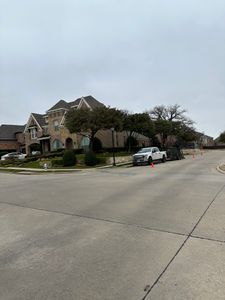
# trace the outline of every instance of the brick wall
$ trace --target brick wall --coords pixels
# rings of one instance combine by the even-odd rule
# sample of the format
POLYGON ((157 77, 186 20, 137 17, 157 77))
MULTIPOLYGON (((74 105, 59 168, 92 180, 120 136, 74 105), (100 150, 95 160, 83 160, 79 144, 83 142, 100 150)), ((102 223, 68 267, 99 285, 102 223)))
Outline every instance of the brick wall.
POLYGON ((6 152, 10 150, 11 151, 18 151, 20 150, 20 146, 18 142, 16 141, 0 141, 0 151, 6 151, 6 152))

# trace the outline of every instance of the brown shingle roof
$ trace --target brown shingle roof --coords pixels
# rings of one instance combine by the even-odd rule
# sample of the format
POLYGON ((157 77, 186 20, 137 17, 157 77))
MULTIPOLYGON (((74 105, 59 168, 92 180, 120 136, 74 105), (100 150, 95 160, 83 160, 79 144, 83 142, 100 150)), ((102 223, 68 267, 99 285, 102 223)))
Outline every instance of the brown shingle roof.
POLYGON ((18 133, 22 133, 24 131, 25 127, 25 125, 14 125, 2 124, 0 127, 0 140, 16 140, 16 138, 15 134, 18 133))
POLYGON ((87 103, 88 103, 91 108, 100 107, 106 106, 104 104, 100 102, 90 95, 89 96, 83 97, 87 103))
POLYGON ((46 125, 44 117, 44 115, 35 113, 32 113, 32 114, 38 123, 41 127, 45 125, 46 125))
POLYGON ((96 107, 100 107, 105 106, 105 105, 94 98, 94 97, 90 95, 88 96, 87 96, 79 98, 72 102, 68 103, 71 106, 69 107, 77 106, 81 103, 80 102, 82 99, 83 98, 92 109, 96 107))
POLYGON ((55 105, 51 107, 48 111, 59 109, 61 108, 68 109, 70 108, 70 106, 67 102, 63 100, 59 100, 55 105))
POLYGON ((93 96, 89 95, 89 96, 82 97, 77 99, 76 100, 71 102, 67 102, 64 100, 60 100, 53 106, 47 111, 50 111, 60 109, 70 109, 71 107, 78 106, 83 97, 85 100, 92 109, 96 107, 100 107, 104 106, 104 104, 95 99, 93 96))

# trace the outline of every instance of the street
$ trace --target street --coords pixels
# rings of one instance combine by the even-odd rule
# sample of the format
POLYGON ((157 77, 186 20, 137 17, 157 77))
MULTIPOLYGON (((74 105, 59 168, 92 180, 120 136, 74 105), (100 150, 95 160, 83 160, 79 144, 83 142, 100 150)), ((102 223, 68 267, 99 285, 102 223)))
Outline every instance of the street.
POLYGON ((155 164, 154 169, 149 166, 124 167, 84 171, 70 174, 49 174, 33 175, 0 173, 0 300, 29 300, 33 299, 64 300, 107 300, 214 299, 225 299, 225 176, 216 170, 217 165, 225 161, 225 151, 214 150, 194 157, 190 156, 183 160, 155 164))

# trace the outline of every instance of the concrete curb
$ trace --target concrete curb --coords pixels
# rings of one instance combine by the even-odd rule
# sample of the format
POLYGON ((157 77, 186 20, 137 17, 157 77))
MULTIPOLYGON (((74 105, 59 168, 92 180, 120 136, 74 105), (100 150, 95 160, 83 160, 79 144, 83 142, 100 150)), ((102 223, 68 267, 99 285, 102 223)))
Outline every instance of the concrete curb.
MULTIPOLYGON (((110 165, 104 165, 106 166, 101 166, 92 168, 78 169, 55 169, 51 168, 44 170, 46 169, 34 168, 29 168, 11 167, 0 167, 0 171, 11 171, 20 172, 41 173, 54 173, 52 172, 60 173, 64 173, 88 171, 92 171, 104 169, 110 168, 114 168, 114 166, 110 165)), ((115 167, 130 165, 130 163, 117 163, 115 167)))
POLYGON ((225 174, 225 170, 224 172, 221 168, 221 166, 225 165, 225 163, 223 163, 221 164, 216 167, 217 171, 223 174, 225 174))
POLYGON ((10 171, 17 171, 21 172, 26 171, 38 173, 42 173, 43 171, 43 173, 52 172, 71 172, 82 171, 82 169, 48 169, 44 170, 46 169, 32 168, 27 168, 7 167, 3 168, 5 167, 0 167, 0 172, 1 170, 5 171, 9 170, 10 171))

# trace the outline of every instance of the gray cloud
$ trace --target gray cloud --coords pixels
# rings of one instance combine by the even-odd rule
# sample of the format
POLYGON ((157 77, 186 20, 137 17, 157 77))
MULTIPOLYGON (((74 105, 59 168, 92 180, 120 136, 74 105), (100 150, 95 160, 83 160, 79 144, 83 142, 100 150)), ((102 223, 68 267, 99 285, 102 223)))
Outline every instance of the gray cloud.
POLYGON ((214 1, 144 0, 140 1, 126 0, 121 1, 85 0, 53 1, 49 0, 29 1, 22 0, 18 2, 3 1, 0 16, 0 36, 1 40, 0 57, 0 101, 1 105, 0 116, 0 123, 22 123, 26 122, 30 112, 44 112, 60 99, 72 100, 83 95, 91 94, 108 105, 135 111, 142 111, 160 104, 169 104, 178 103, 188 110, 189 116, 197 122, 196 128, 216 137, 221 131, 225 130, 224 110, 225 84, 225 2, 221 0, 214 1))

